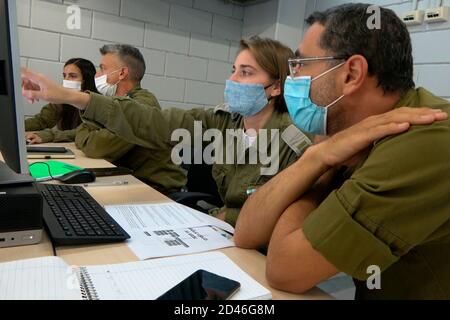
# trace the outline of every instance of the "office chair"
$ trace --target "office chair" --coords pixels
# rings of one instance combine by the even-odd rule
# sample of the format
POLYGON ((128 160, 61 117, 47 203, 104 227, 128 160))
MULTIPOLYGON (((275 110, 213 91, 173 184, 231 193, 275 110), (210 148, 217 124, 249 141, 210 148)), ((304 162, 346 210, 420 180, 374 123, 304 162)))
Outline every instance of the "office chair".
POLYGON ((169 197, 176 202, 206 213, 211 209, 218 207, 222 207, 224 204, 218 192, 217 185, 212 175, 212 165, 202 164, 182 164, 182 168, 187 169, 187 179, 186 192, 178 192, 170 194, 169 197))

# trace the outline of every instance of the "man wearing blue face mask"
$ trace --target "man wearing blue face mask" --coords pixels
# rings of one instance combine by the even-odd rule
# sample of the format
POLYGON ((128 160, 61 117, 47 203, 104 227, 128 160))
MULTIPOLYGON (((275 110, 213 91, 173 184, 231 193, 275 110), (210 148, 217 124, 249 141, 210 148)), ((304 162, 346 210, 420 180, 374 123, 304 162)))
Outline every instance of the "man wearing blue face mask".
POLYGON ((353 277, 356 288, 356 299, 450 299, 450 189, 450 122, 448 118, 450 103, 421 88, 414 89, 412 46, 407 28, 392 10, 381 8, 381 29, 368 29, 367 24, 369 4, 349 4, 313 14, 307 21, 310 26, 306 33, 295 58, 290 59, 291 74, 286 82, 285 96, 290 114, 297 127, 322 135, 327 134, 330 138, 308 149, 301 159, 258 190, 244 205, 236 227, 235 240, 238 247, 256 248, 270 241, 267 260, 267 276, 270 284, 278 289, 301 293, 341 271, 353 277))
POLYGON ((302 59, 294 58, 289 60, 291 75, 287 79, 285 83, 285 96, 290 116, 297 127, 314 134, 323 136, 327 135, 327 128, 328 112, 329 108, 339 102, 345 96, 342 95, 325 106, 318 106, 312 101, 310 95, 312 83, 326 76, 346 63, 342 62, 318 75, 313 78, 310 76, 299 76, 300 69, 299 65, 308 62, 332 60, 342 60, 334 57, 325 57, 323 58, 302 59))

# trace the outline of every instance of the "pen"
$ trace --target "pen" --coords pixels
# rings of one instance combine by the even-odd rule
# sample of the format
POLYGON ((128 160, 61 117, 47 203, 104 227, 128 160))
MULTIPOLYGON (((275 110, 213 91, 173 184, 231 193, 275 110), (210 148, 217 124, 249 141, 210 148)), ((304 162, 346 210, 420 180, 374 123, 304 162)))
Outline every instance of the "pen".
POLYGON ((86 187, 90 187, 109 186, 118 186, 127 185, 130 183, 127 181, 112 181, 114 182, 98 183, 85 184, 82 186, 86 187))

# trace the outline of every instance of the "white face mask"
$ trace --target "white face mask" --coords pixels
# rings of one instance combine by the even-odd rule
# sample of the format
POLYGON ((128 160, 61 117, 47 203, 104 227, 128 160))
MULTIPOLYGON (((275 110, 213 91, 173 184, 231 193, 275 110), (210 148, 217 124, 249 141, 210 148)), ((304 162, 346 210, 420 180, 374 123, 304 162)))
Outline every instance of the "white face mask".
POLYGON ((74 90, 79 91, 83 90, 82 89, 82 83, 81 81, 77 81, 63 80, 63 87, 74 90))
POLYGON ((116 72, 120 71, 122 69, 119 69, 107 75, 104 75, 97 78, 95 78, 95 81, 96 87, 99 93, 105 96, 115 96, 117 91, 117 86, 120 81, 120 79, 116 84, 112 85, 107 82, 107 76, 116 72))

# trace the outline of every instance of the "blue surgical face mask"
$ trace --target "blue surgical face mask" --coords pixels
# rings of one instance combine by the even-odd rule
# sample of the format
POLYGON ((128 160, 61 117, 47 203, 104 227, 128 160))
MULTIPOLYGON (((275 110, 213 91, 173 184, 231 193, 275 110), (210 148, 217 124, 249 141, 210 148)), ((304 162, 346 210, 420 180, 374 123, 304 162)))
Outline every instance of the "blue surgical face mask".
POLYGON ((285 80, 284 96, 290 116, 293 122, 299 129, 318 135, 327 135, 327 123, 328 109, 342 99, 345 95, 340 96, 340 97, 326 106, 318 106, 310 99, 311 86, 312 82, 335 70, 345 64, 344 62, 330 69, 313 79, 309 76, 295 78, 289 77, 285 80))
POLYGON ((267 86, 266 88, 261 84, 256 84, 240 83, 230 80, 226 80, 225 97, 225 101, 229 106, 230 111, 234 113, 238 113, 244 117, 250 117, 255 115, 259 113, 265 106, 269 104, 266 94, 265 89, 269 88, 271 85, 267 86))

